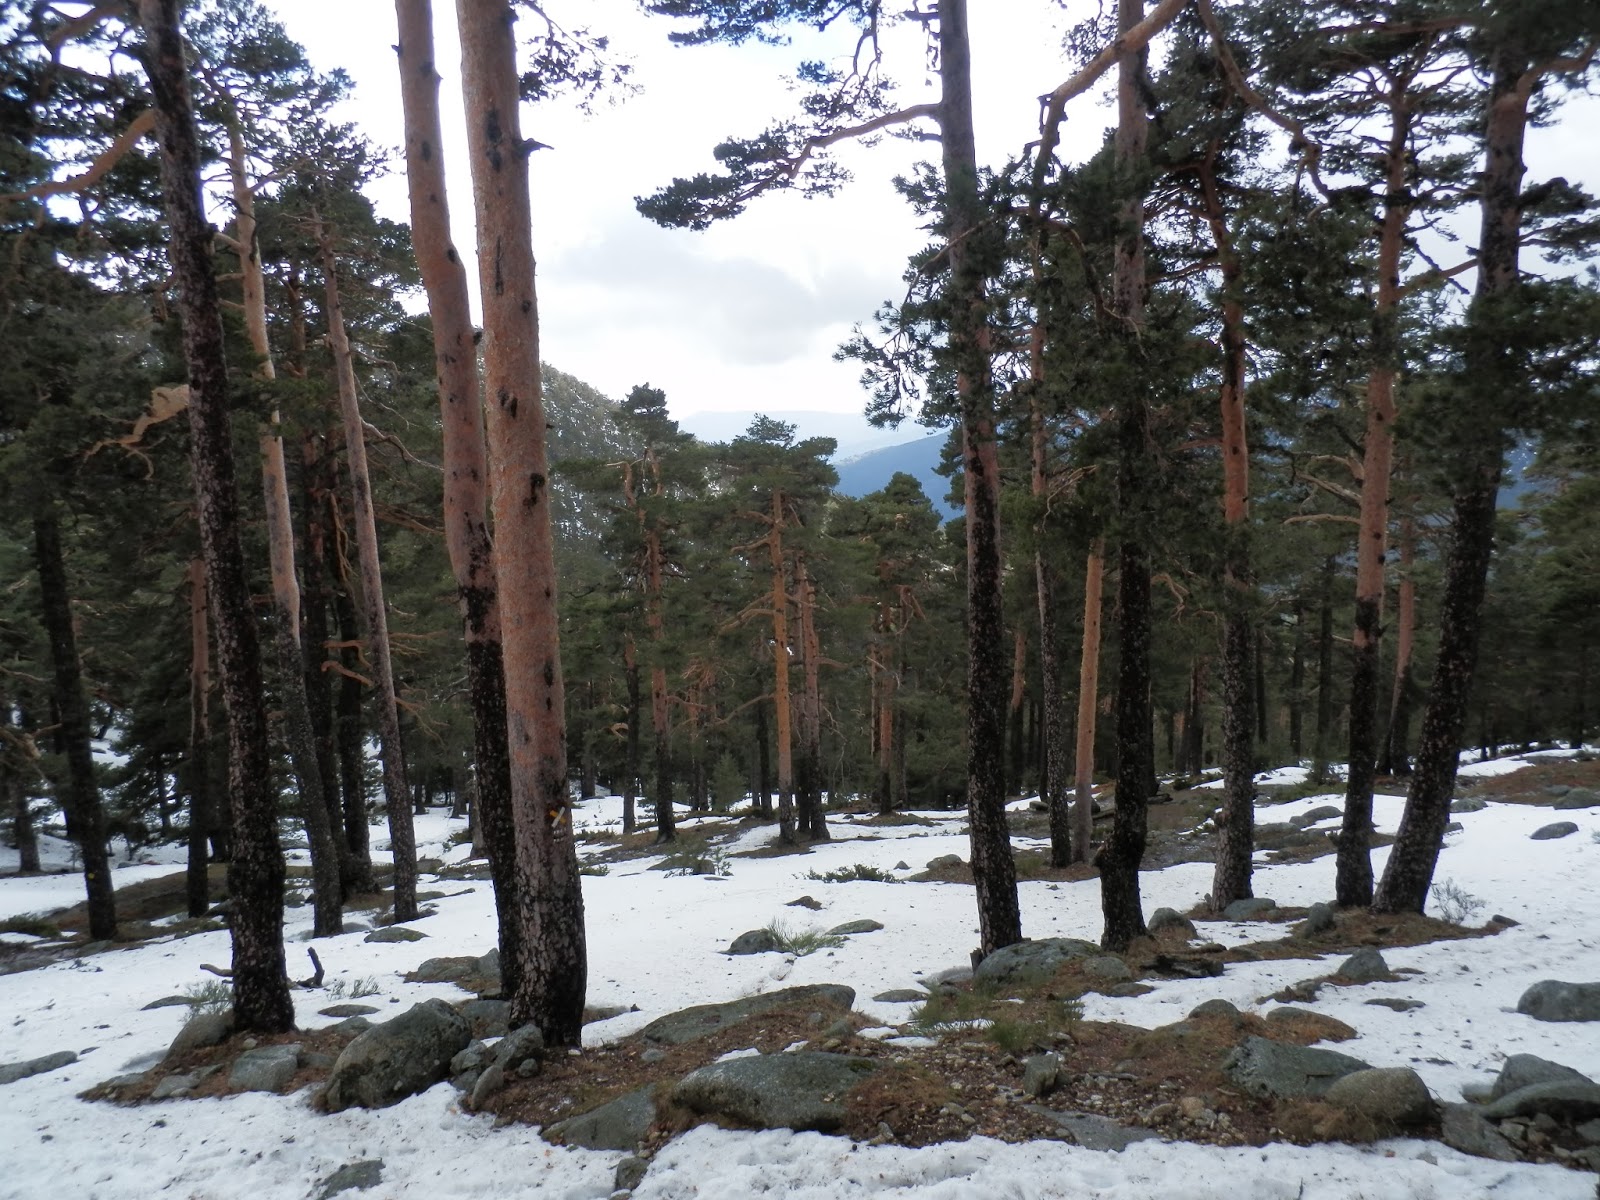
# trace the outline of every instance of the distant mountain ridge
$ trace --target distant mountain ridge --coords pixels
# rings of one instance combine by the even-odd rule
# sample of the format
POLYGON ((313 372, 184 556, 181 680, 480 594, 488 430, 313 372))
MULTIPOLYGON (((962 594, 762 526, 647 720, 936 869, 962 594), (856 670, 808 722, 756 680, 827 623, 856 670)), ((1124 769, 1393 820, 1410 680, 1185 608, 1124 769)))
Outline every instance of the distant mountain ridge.
POLYGON ((764 416, 795 425, 797 438, 832 437, 839 444, 832 460, 836 466, 845 460, 907 441, 905 432, 874 427, 859 413, 812 410, 778 410, 758 413, 755 409, 734 411, 703 411, 675 417, 681 429, 704 442, 727 442, 744 434, 756 416, 764 416))

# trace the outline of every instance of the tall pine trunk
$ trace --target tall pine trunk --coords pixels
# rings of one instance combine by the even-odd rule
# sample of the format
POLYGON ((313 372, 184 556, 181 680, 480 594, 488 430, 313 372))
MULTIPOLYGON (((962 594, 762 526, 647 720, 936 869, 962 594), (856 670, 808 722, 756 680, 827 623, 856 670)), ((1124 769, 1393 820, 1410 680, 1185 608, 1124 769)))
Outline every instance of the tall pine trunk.
POLYGON ((1416 519, 1409 511, 1399 521, 1399 578, 1396 609, 1396 661, 1387 728, 1378 770, 1390 776, 1404 776, 1410 774, 1409 737, 1412 684, 1412 663, 1415 640, 1417 599, 1415 577, 1416 519))
POLYGON ((1335 576, 1335 559, 1331 556, 1325 560, 1320 583, 1318 640, 1317 645, 1317 698, 1310 779, 1319 784, 1329 779, 1329 743, 1332 735, 1333 715, 1333 583, 1335 576))
POLYGON ((516 992, 518 921, 516 915, 515 837, 511 803, 503 654, 492 545, 487 520, 488 467, 467 274, 452 241, 439 111, 431 0, 396 0, 399 63, 413 247, 428 298, 443 437, 445 537, 464 625, 469 702, 473 719, 477 790, 474 807, 495 890, 503 991, 516 992))
POLYGON ((229 784, 233 821, 229 882, 235 1024, 239 1030, 272 1034, 292 1029, 294 1018, 282 943, 284 862, 278 838, 259 651, 241 543, 219 299, 211 259, 213 235, 201 203, 198 146, 179 22, 179 0, 138 0, 138 13, 145 36, 145 64, 156 112, 170 261, 176 285, 188 374, 191 461, 229 737, 229 784))
POLYGON ((474 194, 483 325, 492 511, 497 540, 495 572, 500 600, 512 809, 516 838, 517 894, 523 923, 518 988, 511 998, 513 1025, 536 1024, 551 1045, 577 1046, 581 1037, 587 966, 583 903, 566 774, 564 693, 559 650, 556 580, 529 195, 528 148, 520 132, 519 87, 512 9, 509 0, 458 0, 464 102, 474 194))
POLYGON ((1036 507, 1034 569, 1035 595, 1039 628, 1039 649, 1042 701, 1042 772, 1040 794, 1049 818, 1052 867, 1063 868, 1073 862, 1066 713, 1061 660, 1056 627, 1056 575, 1045 549, 1047 501, 1047 430, 1043 408, 1043 327, 1036 324, 1031 339, 1030 433, 1031 437, 1031 493, 1036 507))
POLYGON ((1094 807, 1093 785, 1098 709, 1098 688, 1102 614, 1104 547, 1103 539, 1095 539, 1086 558, 1084 607, 1082 627, 1075 751, 1075 772, 1072 820, 1072 861, 1082 863, 1090 861, 1094 807))
POLYGON ((640 672, 633 634, 624 635, 624 662, 626 685, 626 732, 622 822, 624 835, 634 832, 636 825, 636 802, 641 763, 640 752, 640 722, 642 717, 640 672))
POLYGON ((799 786, 800 801, 796 822, 810 841, 827 841, 829 837, 822 802, 822 788, 820 666, 820 644, 815 622, 816 584, 809 571, 805 552, 801 551, 796 554, 795 578, 797 609, 802 657, 801 741, 803 772, 799 786))
POLYGON ((333 353, 346 447, 367 645, 377 692, 377 715, 382 779, 393 864, 393 921, 400 924, 418 918, 416 847, 410 794, 403 752, 373 499, 351 350, 344 323, 331 233, 318 217, 316 235, 322 256, 329 342, 333 353))
POLYGON ((209 747, 210 636, 207 615, 207 592, 203 559, 194 558, 188 568, 191 642, 190 701, 190 725, 187 749, 182 770, 182 784, 189 801, 189 824, 187 841, 186 894, 188 913, 191 917, 203 917, 209 909, 209 885, 207 839, 214 809, 210 796, 209 747))
POLYGON ((782 536, 785 525, 786 508, 782 491, 773 491, 768 543, 770 568, 774 665, 774 703, 777 769, 779 840, 785 844, 793 844, 796 832, 794 794, 793 729, 789 675, 790 647, 788 629, 788 599, 786 583, 786 564, 782 536))

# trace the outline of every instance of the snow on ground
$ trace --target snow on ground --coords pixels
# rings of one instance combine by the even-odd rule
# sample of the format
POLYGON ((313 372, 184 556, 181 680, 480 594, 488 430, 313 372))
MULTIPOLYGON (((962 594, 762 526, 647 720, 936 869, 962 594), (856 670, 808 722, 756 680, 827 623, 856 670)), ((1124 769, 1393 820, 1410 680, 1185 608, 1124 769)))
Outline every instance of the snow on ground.
MULTIPOLYGON (((80 1062, 0 1090, 0 1199, 72 1192, 93 1200, 171 1195, 196 1200, 304 1200, 342 1163, 381 1156, 385 1181, 362 1197, 440 1200, 487 1196, 608 1197, 618 1154, 546 1146, 534 1131, 464 1114, 447 1084, 385 1111, 316 1115, 307 1097, 245 1096, 124 1108, 78 1101, 76 1093, 110 1076, 152 1065, 176 1033, 186 1009, 140 1006, 210 980, 199 964, 228 962, 228 935, 218 932, 123 949, 0 978, 0 1064, 73 1048, 80 1062)), ((830 883, 806 876, 863 863, 904 878, 938 855, 970 851, 961 814, 924 811, 918 824, 879 826, 836 814, 829 823, 837 841, 800 856, 728 859, 730 875, 668 877, 654 858, 610 864, 606 876, 585 878, 591 1004, 635 1004, 639 1010, 586 1028, 586 1043, 621 1037, 674 1008, 798 984, 836 980, 856 988, 858 1009, 885 1025, 906 1021, 913 1005, 874 1002, 871 995, 965 965, 978 934, 970 885, 830 883), (889 928, 803 958, 719 954, 737 933, 774 921, 816 930, 868 916, 889 928), (805 893, 824 905, 815 913, 786 904, 805 893)), ((1593 1200, 1595 1177, 1557 1167, 1490 1163, 1426 1142, 1231 1149, 1146 1141, 1115 1155, 1049 1142, 1007 1145, 982 1139, 915 1150, 790 1132, 742 1133, 702 1127, 662 1150, 636 1195, 641 1200, 719 1200, 763 1194, 815 1198, 1152 1197, 1235 1200, 1511 1197, 1532 1200, 1593 1200)), ((1456 1099, 1463 1084, 1490 1076, 1508 1053, 1533 1052, 1600 1077, 1600 1041, 1589 1027, 1540 1024, 1513 1011, 1519 993, 1538 979, 1600 980, 1599 808, 1560 814, 1580 823, 1580 834, 1556 841, 1528 841, 1550 809, 1491 803, 1448 838, 1436 876, 1481 899, 1478 921, 1498 912, 1522 923, 1497 936, 1385 952, 1391 965, 1423 971, 1405 982, 1326 990, 1314 1007, 1360 1030, 1344 1049, 1378 1066, 1413 1065, 1441 1099, 1456 1099), (1362 1002, 1391 995, 1423 1000, 1425 1008, 1400 1014, 1362 1002)), ((399 977, 427 956, 483 953, 495 943, 490 884, 424 880, 424 888, 448 893, 416 927, 430 935, 422 944, 367 944, 358 931, 317 944, 332 984, 374 981, 379 1006, 392 1014, 428 996, 460 997, 453 986, 406 984, 399 977)), ((1222 979, 1160 982, 1142 999, 1086 998, 1087 1015, 1153 1027, 1179 1019, 1198 1001, 1219 996, 1259 1012, 1272 1006, 1259 998, 1337 964, 1300 961, 1232 964, 1222 979)), ((1027 935, 1099 937, 1098 881, 1020 884, 1027 935)), ((1291 906, 1331 897, 1333 864, 1329 857, 1308 864, 1258 864, 1255 892, 1291 906)), ((0 878, 0 914, 40 911, 79 899, 77 877, 0 878)), ((1185 864, 1143 876, 1144 908, 1193 906, 1210 886, 1210 865, 1185 864)), ((419 854, 460 858, 467 850, 450 844, 464 824, 436 812, 416 820, 419 854)), ((1282 926, 1202 921, 1201 935, 1230 944, 1281 936, 1282 926)), ((306 974, 310 909, 290 909, 286 931, 291 975, 306 974)), ((579 806, 579 829, 619 829, 621 799, 606 796, 579 806)), ((1260 820, 1278 822, 1341 798, 1332 794, 1261 808, 1260 820)), ((296 992, 301 1027, 320 1027, 327 994, 296 992)), ((1377 797, 1378 828, 1393 830, 1403 802, 1377 797)), ((119 885, 169 869, 131 866, 115 873, 119 885)), ((752 848, 772 836, 766 828, 739 834, 738 848, 752 848)), ((588 859, 608 848, 602 841, 583 846, 588 859)))

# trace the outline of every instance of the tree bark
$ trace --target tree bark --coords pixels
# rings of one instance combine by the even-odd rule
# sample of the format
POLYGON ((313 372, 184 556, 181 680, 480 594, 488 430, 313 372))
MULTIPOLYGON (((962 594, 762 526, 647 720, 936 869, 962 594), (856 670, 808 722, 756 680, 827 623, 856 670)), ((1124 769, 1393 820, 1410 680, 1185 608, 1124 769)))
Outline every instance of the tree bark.
POLYGON ((191 638, 190 707, 190 730, 183 771, 183 784, 189 800, 189 825, 187 843, 186 894, 189 917, 203 917, 210 909, 207 839, 214 809, 210 799, 209 746, 210 637, 207 616, 207 592, 203 559, 191 559, 188 570, 191 638))
MULTIPOLYGON (((1518 384, 1512 350, 1482 332, 1468 343, 1462 378, 1468 394, 1463 433, 1466 448, 1453 499, 1453 533, 1445 565, 1438 650, 1404 813, 1372 908, 1382 912, 1423 912, 1445 832, 1476 667, 1482 622, 1482 602, 1493 551, 1498 488, 1503 471, 1504 395, 1514 394, 1518 384)), ((1480 191, 1480 229, 1477 283, 1468 315, 1468 324, 1488 319, 1518 289, 1524 140, 1536 75, 1510 46, 1502 46, 1494 53, 1484 133, 1485 158, 1480 191)))
POLYGON ((759 699, 755 703, 755 728, 757 771, 757 791, 756 804, 758 812, 764 817, 771 817, 771 770, 770 753, 765 702, 759 699))
POLYGON ((771 526, 768 536, 769 558, 772 575, 771 590, 774 664, 774 702, 777 769, 779 840, 785 844, 794 844, 795 838, 794 783, 791 707, 789 676, 788 600, 785 576, 786 567, 782 536, 785 525, 785 504, 781 490, 774 490, 772 497, 771 526))
POLYGON ((577 1046, 581 1039, 587 966, 584 912, 566 777, 563 682, 560 662, 555 567, 532 243, 527 145, 521 134, 513 15, 509 0, 458 0, 464 100, 474 192, 483 323, 492 509, 496 534, 495 571, 501 610, 511 792, 523 937, 518 989, 512 997, 512 1025, 535 1023, 552 1046, 577 1046))
POLYGON ((1410 774, 1409 735, 1412 682, 1412 661, 1414 649, 1416 620, 1416 581, 1414 575, 1416 543, 1416 524, 1414 516, 1409 512, 1399 520, 1399 577, 1396 611, 1396 660, 1389 715, 1379 770, 1389 776, 1404 776, 1410 774))
POLYGON ((1042 325, 1036 325, 1031 338, 1030 371, 1031 494, 1036 505, 1034 571, 1038 623, 1043 725, 1042 776, 1040 794, 1049 817, 1052 867, 1063 868, 1074 862, 1070 800, 1066 716, 1062 666, 1056 626, 1055 571, 1045 551, 1047 475, 1047 430, 1042 403, 1044 338, 1042 325))
POLYGON ((318 216, 316 220, 316 236, 322 256, 329 341, 334 358, 346 447, 367 643, 377 694, 378 735, 383 787, 393 863, 393 919, 396 924, 415 920, 418 915, 415 836, 400 728, 372 492, 351 351, 344 324, 331 234, 318 216))
POLYGON ((396 0, 398 39, 397 51, 405 132, 405 156, 414 251, 428 297, 443 438, 444 495, 443 506, 446 543, 463 619, 470 705, 473 717, 478 820, 495 890, 503 992, 514 994, 520 955, 515 902, 515 838, 510 787, 503 652, 492 543, 487 521, 488 468, 467 273, 452 242, 439 110, 431 0, 396 0))
POLYGON ((627 701, 626 720, 626 738, 623 797, 623 835, 631 834, 636 828, 636 797, 641 764, 639 727, 642 716, 640 672, 632 633, 625 635, 624 656, 627 701))
MULTIPOLYGON (((334 612, 339 631, 341 673, 335 701, 335 734, 343 809, 343 828, 352 866, 351 892, 361 893, 377 892, 369 851, 370 842, 365 773, 363 691, 359 673, 360 626, 351 583, 335 543, 329 544, 339 582, 332 594, 334 612)), ((327 499, 336 526, 338 522, 338 499, 332 490, 327 499)))
POLYGON ((1305 675, 1305 646, 1304 625, 1306 610, 1303 594, 1298 589, 1295 594, 1294 633, 1291 655, 1290 675, 1287 692, 1289 750, 1292 758, 1298 764, 1303 756, 1303 722, 1305 675))
MULTIPOLYGON (((41 869, 37 832, 33 822, 31 799, 18 771, 8 755, 0 754, 0 809, 9 810, 13 818, 13 835, 19 854, 18 874, 38 874, 41 869)), ((0 713, 0 724, 11 725, 13 713, 7 700, 6 707, 0 713)))
POLYGON ((1093 821, 1093 783, 1098 705, 1098 686, 1102 615, 1104 539, 1095 539, 1086 560, 1075 753, 1075 776, 1072 821, 1072 862, 1083 863, 1090 861, 1093 821))
POLYGON ((1322 783, 1329 779, 1328 747, 1333 724, 1333 599, 1332 594, 1336 560, 1330 556, 1325 562, 1321 579, 1318 647, 1317 698, 1314 739, 1310 777, 1313 782, 1322 783))
POLYGON ((170 261, 176 283, 189 381, 191 460, 229 736, 229 777, 233 824, 229 879, 235 1026, 241 1031, 273 1033, 291 1030, 294 1019, 282 943, 284 863, 278 839, 259 652, 240 537, 219 299, 211 259, 213 231, 205 219, 200 194, 198 147, 179 22, 179 0, 138 0, 139 19, 145 33, 145 64, 156 112, 170 261))
POLYGON ((816 584, 809 571, 805 552, 796 553, 795 579, 803 674, 801 714, 801 739, 804 776, 800 785, 799 825, 810 841, 827 841, 830 837, 822 804, 821 771, 822 766, 821 741, 820 644, 815 622, 816 584))
MULTIPOLYGON (((1147 460, 1150 418, 1147 399, 1135 386, 1118 404, 1118 455, 1117 482, 1120 510, 1133 527, 1123 534, 1119 548, 1119 673, 1116 715, 1119 752, 1114 823, 1110 838, 1098 853, 1104 921, 1103 946, 1119 953, 1145 931, 1138 876, 1146 841, 1148 814, 1148 761, 1153 751, 1149 661, 1151 626, 1150 571, 1139 525, 1153 481, 1147 460)), ((1143 241, 1144 205, 1136 195, 1127 200, 1121 217, 1125 230, 1116 247, 1113 288, 1113 311, 1130 346, 1144 325, 1145 258, 1143 241)), ((1143 88, 1145 54, 1142 50, 1118 54, 1118 123, 1114 148, 1118 162, 1132 174, 1146 156, 1148 116, 1143 88)), ((1126 33, 1144 17, 1143 0, 1118 0, 1119 31, 1126 33)))

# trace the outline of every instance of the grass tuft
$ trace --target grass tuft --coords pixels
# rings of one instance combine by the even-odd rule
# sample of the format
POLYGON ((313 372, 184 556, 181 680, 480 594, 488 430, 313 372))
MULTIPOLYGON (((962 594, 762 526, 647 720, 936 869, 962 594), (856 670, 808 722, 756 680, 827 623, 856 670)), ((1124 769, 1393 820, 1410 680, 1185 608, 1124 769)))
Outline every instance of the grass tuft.
POLYGON ((861 881, 892 883, 901 882, 887 870, 867 864, 857 863, 849 866, 823 872, 812 870, 806 872, 804 878, 815 881, 834 883, 861 881))

